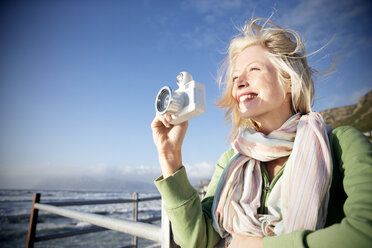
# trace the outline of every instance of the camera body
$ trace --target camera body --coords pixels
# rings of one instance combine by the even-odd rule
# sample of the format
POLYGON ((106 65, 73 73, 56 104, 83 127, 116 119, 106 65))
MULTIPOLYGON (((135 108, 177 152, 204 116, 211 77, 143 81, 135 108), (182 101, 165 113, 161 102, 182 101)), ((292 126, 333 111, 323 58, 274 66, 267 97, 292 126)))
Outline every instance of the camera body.
POLYGON ((162 115, 163 114, 170 113, 172 117, 172 121, 170 123, 175 125, 183 122, 201 114, 206 111, 205 86, 198 82, 194 81, 190 73, 186 72, 182 72, 178 74, 177 79, 178 89, 174 90, 167 86, 162 87, 159 91, 156 98, 155 103, 155 107, 157 112, 162 115))

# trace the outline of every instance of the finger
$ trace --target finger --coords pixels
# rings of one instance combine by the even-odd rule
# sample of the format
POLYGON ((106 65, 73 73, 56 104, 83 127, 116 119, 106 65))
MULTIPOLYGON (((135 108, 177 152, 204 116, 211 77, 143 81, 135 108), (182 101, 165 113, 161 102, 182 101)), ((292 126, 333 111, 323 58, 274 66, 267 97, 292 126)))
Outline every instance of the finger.
POLYGON ((170 115, 168 114, 164 114, 166 115, 159 115, 158 117, 159 119, 165 127, 170 128, 171 126, 171 124, 169 123, 171 119, 170 115))
POLYGON ((159 115, 156 115, 151 124, 151 128, 154 129, 152 128, 156 128, 162 125, 163 125, 160 119, 159 120, 159 115))
POLYGON ((158 130, 159 129, 164 128, 165 124, 162 122, 164 122, 163 117, 159 116, 161 115, 156 115, 156 116, 152 122, 151 124, 151 128, 154 130, 158 130))
POLYGON ((168 113, 164 115, 165 119, 169 122, 171 122, 173 118, 172 118, 171 114, 168 113))

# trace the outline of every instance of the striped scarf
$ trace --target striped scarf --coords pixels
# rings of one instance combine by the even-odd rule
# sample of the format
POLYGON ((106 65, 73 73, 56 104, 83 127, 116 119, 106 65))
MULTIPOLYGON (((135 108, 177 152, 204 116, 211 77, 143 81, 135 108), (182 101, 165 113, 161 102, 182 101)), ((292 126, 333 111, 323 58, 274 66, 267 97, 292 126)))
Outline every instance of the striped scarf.
POLYGON ((221 237, 225 237, 232 233, 250 236, 270 236, 283 234, 305 229, 312 230, 322 228, 325 224, 332 170, 332 163, 326 126, 320 114, 315 112, 304 115, 296 114, 289 119, 278 129, 267 135, 250 129, 241 130, 232 145, 236 153, 225 168, 219 181, 215 194, 212 208, 213 222, 214 227, 221 237), (282 175, 272 189, 267 201, 268 214, 260 214, 256 211, 261 207, 262 177, 260 163, 274 160, 284 156, 289 156, 282 175))

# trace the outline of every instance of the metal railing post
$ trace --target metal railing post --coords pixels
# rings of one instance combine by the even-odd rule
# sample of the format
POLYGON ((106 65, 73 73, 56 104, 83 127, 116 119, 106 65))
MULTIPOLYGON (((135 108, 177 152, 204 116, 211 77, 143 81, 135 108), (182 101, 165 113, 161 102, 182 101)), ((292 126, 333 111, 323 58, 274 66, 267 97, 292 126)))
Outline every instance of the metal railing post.
MULTIPOLYGON (((138 221, 138 194, 139 193, 135 192, 133 194, 133 201, 134 199, 133 206, 133 221, 138 221)), ((132 239, 132 247, 133 247, 137 248, 137 244, 138 238, 137 236, 133 236, 132 239)))
POLYGON ((36 207, 35 209, 35 204, 40 202, 40 193, 34 193, 33 199, 31 212, 30 217, 29 226, 26 244, 26 248, 33 248, 34 246, 36 231, 38 215, 39 210, 36 207))

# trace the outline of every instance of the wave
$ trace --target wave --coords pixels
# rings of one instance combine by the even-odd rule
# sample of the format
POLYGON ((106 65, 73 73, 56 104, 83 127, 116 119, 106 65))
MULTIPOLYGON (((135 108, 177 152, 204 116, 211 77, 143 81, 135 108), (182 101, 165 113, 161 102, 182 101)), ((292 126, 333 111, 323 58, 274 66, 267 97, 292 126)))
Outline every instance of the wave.
MULTIPOLYGON (((32 204, 33 192, 29 190, 0 190, 0 247, 23 247, 27 235, 29 219, 32 204)), ((93 226, 80 221, 67 218, 40 210, 37 227, 37 235, 43 235, 83 229, 93 226)), ((62 201, 66 201, 106 199, 132 199, 132 193, 112 192, 102 192, 64 191, 41 191, 41 202, 62 201)), ((63 207, 73 210, 102 215, 120 219, 132 219, 133 203, 93 205, 63 207)), ((161 216, 161 200, 148 202, 139 202, 139 206, 138 219, 146 219, 161 216)), ((130 239, 130 235, 125 235, 111 231, 105 232, 91 237, 101 237, 100 242, 116 242, 121 245, 130 239), (112 236, 111 240, 106 241, 107 235, 112 236)), ((53 241, 44 241, 52 243, 47 247, 68 247, 73 246, 69 242, 78 242, 78 244, 86 241, 86 236, 91 234, 85 234, 85 235, 53 241)), ((157 194, 151 193, 142 193, 138 196, 141 198, 157 196, 157 194)), ((92 241, 93 243, 87 245, 87 247, 95 246, 97 241, 92 241)))

